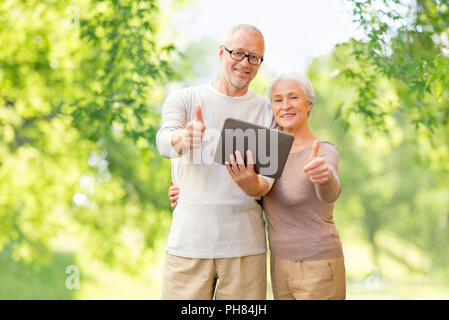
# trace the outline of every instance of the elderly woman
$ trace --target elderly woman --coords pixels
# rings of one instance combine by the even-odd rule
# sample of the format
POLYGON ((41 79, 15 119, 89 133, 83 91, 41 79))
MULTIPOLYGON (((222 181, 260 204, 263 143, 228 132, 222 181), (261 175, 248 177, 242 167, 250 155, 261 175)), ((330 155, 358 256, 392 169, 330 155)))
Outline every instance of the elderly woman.
MULTIPOLYGON (((263 190, 260 195, 264 195, 262 201, 268 224, 268 235, 271 254, 270 264, 273 295, 275 299, 345 299, 346 293, 345 268, 342 247, 333 219, 333 207, 340 194, 341 186, 338 176, 338 151, 332 143, 319 140, 309 129, 308 118, 315 100, 312 84, 306 76, 295 73, 287 73, 276 77, 270 82, 267 94, 270 99, 275 118, 281 130, 294 135, 294 141, 282 174, 269 191, 267 185, 262 186, 252 166, 245 166, 241 155, 237 152, 226 165, 230 175, 245 193, 255 195, 248 190, 263 190)), ((179 188, 172 186, 169 195, 174 207, 178 198, 179 188)), ((248 158, 250 163, 252 156, 249 151, 248 158)))

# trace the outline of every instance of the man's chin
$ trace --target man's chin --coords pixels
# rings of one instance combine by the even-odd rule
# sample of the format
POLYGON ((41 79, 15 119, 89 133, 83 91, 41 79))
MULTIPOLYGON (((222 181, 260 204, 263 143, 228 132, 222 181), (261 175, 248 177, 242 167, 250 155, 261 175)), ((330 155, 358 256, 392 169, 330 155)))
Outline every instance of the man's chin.
POLYGON ((245 88, 250 82, 250 80, 243 80, 231 79, 231 81, 230 81, 232 86, 239 89, 245 88))

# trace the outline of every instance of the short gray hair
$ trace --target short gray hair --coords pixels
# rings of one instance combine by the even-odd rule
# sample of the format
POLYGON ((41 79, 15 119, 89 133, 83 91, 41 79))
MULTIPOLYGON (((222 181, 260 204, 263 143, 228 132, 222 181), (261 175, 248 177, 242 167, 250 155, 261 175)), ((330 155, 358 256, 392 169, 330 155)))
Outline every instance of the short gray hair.
POLYGON ((258 28, 253 25, 247 24, 239 24, 231 27, 227 33, 223 42, 224 45, 228 45, 234 35, 237 31, 243 30, 249 33, 259 35, 262 39, 264 42, 264 38, 262 33, 258 28))
POLYGON ((278 82, 282 80, 288 80, 293 81, 299 84, 304 92, 305 95, 308 101, 314 104, 315 100, 315 96, 312 84, 309 78, 305 75, 300 73, 294 72, 286 72, 288 73, 283 73, 276 76, 271 80, 268 86, 267 91, 267 97, 271 102, 271 96, 274 85, 278 82))

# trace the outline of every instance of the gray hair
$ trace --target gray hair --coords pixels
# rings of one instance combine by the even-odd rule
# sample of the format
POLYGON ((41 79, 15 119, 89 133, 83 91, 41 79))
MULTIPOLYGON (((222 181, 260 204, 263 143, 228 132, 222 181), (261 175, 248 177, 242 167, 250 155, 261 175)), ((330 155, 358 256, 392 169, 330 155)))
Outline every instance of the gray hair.
POLYGON ((295 72, 286 72, 288 73, 283 73, 276 76, 271 80, 268 86, 267 91, 267 97, 271 102, 271 96, 274 85, 278 82, 282 80, 287 80, 296 82, 300 85, 308 101, 314 104, 315 100, 315 96, 312 84, 310 80, 306 75, 295 72))
POLYGON ((253 25, 247 24, 239 24, 231 27, 227 33, 225 38, 223 42, 223 44, 227 46, 236 32, 242 30, 243 30, 249 33, 259 35, 262 39, 264 42, 264 38, 262 33, 258 28, 253 25))

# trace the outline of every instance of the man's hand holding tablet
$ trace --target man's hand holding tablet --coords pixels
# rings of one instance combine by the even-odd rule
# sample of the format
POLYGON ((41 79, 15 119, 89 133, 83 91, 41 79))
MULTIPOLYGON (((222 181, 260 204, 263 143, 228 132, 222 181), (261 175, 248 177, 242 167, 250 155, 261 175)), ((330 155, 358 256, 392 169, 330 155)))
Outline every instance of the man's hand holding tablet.
POLYGON ((247 195, 256 197, 261 196, 267 193, 269 186, 265 179, 256 174, 254 168, 254 162, 251 150, 246 150, 247 160, 246 166, 240 152, 237 150, 234 154, 230 155, 230 162, 225 161, 225 165, 229 173, 233 179, 238 185, 247 195))
POLYGON ((251 167, 256 174, 276 179, 280 178, 294 139, 292 135, 275 129, 271 129, 248 122, 231 118, 227 118, 224 123, 215 153, 214 162, 226 165, 227 161, 230 165, 234 161, 237 165, 236 169, 232 171, 235 174, 241 171, 238 165, 238 158, 235 151, 238 151, 242 163, 249 162, 249 159, 247 151, 251 151, 251 167), (234 157, 233 161, 230 156, 234 157))

